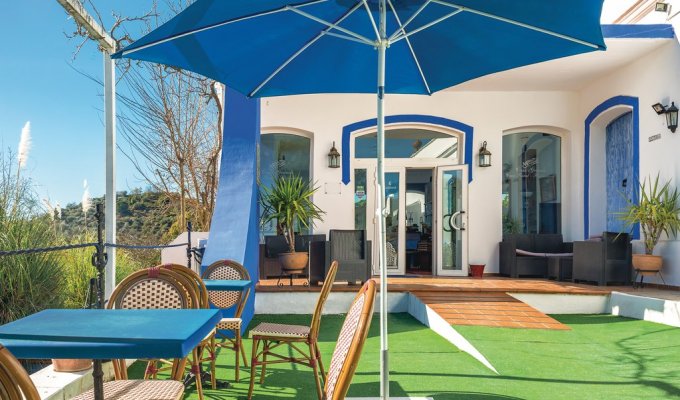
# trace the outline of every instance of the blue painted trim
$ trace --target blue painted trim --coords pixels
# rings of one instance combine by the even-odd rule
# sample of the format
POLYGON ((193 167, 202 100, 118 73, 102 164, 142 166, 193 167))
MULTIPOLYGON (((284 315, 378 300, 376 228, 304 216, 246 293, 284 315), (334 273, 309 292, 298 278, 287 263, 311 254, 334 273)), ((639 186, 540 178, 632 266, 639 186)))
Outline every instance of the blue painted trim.
MULTIPOLYGON (((472 126, 453 120, 441 117, 425 115, 411 114, 404 114, 385 117, 385 124, 404 123, 423 123, 444 126, 464 133, 464 164, 468 165, 468 176, 469 182, 471 182, 473 173, 472 169, 474 129, 472 126)), ((350 142, 352 133, 358 130, 377 126, 377 118, 357 122, 344 126, 342 130, 342 181, 345 185, 349 184, 351 180, 350 176, 351 166, 350 142)))
MULTIPOLYGON (((202 260, 202 268, 220 259, 229 259, 237 261, 246 267, 253 282, 258 282, 259 248, 259 222, 257 174, 257 150, 260 141, 261 121, 260 99, 250 99, 230 87, 226 87, 223 124, 223 140, 220 175, 215 207, 211 222, 208 244, 202 260)), ((242 327, 244 332, 254 315, 254 304, 256 293, 252 289, 241 316, 243 322, 242 327)), ((235 308, 223 310, 224 317, 232 317, 235 308)))
POLYGON ((616 24, 612 25, 601 25, 603 37, 608 38, 633 38, 656 39, 671 39, 675 37, 673 26, 669 24, 639 25, 621 25, 616 24))
MULTIPOLYGON (((589 217, 589 211, 590 152, 590 131, 592 123, 596 118, 604 112, 616 106, 627 106, 632 108, 633 124, 633 166, 634 182, 639 182, 639 161, 640 157, 639 153, 640 149, 639 130, 639 98, 630 96, 615 96, 605 101, 593 109, 585 119, 584 154, 584 240, 590 236, 589 217)), ((633 228, 632 233, 633 239, 640 239, 640 228, 638 223, 633 228)))

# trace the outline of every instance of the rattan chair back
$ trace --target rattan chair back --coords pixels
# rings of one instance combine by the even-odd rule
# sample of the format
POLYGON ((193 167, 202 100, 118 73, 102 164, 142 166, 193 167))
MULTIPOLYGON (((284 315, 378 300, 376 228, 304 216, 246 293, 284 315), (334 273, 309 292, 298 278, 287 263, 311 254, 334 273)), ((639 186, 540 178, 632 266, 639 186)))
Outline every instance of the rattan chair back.
MULTIPOLYGON (((238 262, 231 260, 219 260, 209 265, 202 274, 203 279, 226 280, 250 280, 250 276, 246 268, 238 262)), ((226 309, 236 306, 234 317, 240 318, 247 299, 250 292, 250 288, 242 291, 209 291, 210 302, 219 308, 226 309)))
POLYGON ((199 297, 192 283, 182 275, 170 270, 158 267, 154 267, 137 271, 127 277, 115 288, 107 305, 108 308, 125 309, 173 309, 196 308, 200 307, 199 297))
POLYGON ((340 332, 332 358, 325 382, 324 393, 324 398, 328 400, 344 399, 359 361, 364 343, 367 337, 371 322, 376 291, 375 281, 369 280, 364 284, 351 305, 340 332))
POLYGON ((40 396, 28 373, 14 356, 4 347, 0 343, 0 399, 5 400, 40 400, 40 396))
POLYGON ((338 261, 333 261, 330 266, 324 280, 320 295, 317 301, 315 309, 310 326, 310 331, 309 336, 315 339, 318 337, 323 309, 326 301, 331 291, 334 282, 338 267, 338 261))
POLYGON ((167 263, 159 266, 159 267, 173 271, 185 277, 192 285, 198 295, 199 299, 200 308, 210 308, 209 294, 203 281, 199 275, 191 269, 183 265, 177 264, 167 263))

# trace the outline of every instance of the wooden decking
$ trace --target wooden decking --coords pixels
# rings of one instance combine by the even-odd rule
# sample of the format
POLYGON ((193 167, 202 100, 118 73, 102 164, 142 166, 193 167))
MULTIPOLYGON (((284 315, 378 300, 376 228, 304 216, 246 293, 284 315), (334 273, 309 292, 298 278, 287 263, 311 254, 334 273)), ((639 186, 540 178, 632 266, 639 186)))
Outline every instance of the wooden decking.
POLYGON ((569 330, 570 328, 547 315, 518 300, 507 294, 498 291, 492 292, 439 291, 431 292, 416 291, 412 293, 452 325, 470 325, 498 327, 538 329, 569 330))
MULTIPOLYGON (((412 292, 416 291, 427 292, 443 291, 448 292, 491 292, 569 294, 598 295, 608 294, 616 288, 610 287, 602 287, 538 279, 516 279, 493 277, 481 279, 467 278, 419 277, 389 277, 388 282, 388 290, 392 292, 412 292)), ((287 280, 283 282, 285 286, 276 286, 277 279, 260 280, 256 287, 256 291, 269 292, 295 292, 320 291, 321 286, 314 284, 308 287, 302 286, 303 279, 296 279, 293 286, 289 286, 287 280)), ((343 284, 334 285, 333 291, 356 291, 359 286, 343 284)), ((377 282, 380 278, 375 278, 377 282)))
MULTIPOLYGON (((507 294, 509 293, 567 294, 588 295, 607 295, 612 291, 612 287, 601 287, 537 279, 514 279, 491 277, 482 279, 462 278, 419 277, 388 277, 388 291, 393 292, 411 292, 448 322, 453 325, 471 325, 499 327, 565 330, 570 328, 547 315, 507 294)), ((257 292, 312 292, 320 290, 320 285, 302 286, 303 280, 294 280, 294 286, 289 286, 286 280, 283 286, 277 286, 277 280, 262 280, 256 287, 257 292)), ((353 292, 359 289, 357 285, 336 284, 332 290, 336 292, 353 292)))

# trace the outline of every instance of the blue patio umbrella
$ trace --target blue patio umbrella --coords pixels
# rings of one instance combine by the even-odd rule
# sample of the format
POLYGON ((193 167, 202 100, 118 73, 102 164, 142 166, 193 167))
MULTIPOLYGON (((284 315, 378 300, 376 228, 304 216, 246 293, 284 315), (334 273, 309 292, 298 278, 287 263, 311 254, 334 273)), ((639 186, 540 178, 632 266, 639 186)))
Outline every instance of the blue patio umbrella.
MULTIPOLYGON (((378 219, 381 293, 387 294, 385 251, 384 195, 380 188, 384 188, 384 93, 429 94, 478 77, 530 64, 606 48, 599 23, 603 0, 317 0, 293 2, 285 0, 198 0, 171 20, 114 55, 120 57, 157 62, 193 71, 217 80, 250 97, 263 97, 317 93, 377 93, 378 190, 381 194, 377 213, 384 214, 378 219)), ((381 397, 388 398, 386 296, 380 296, 381 331, 381 397)))

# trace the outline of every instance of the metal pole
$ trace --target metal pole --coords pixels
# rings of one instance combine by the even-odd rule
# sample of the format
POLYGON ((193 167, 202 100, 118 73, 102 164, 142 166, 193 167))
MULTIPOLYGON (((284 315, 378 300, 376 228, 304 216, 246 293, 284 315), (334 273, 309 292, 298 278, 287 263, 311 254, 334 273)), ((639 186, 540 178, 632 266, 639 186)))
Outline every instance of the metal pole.
MULTIPOLYGON (((192 225, 190 221, 188 221, 187 224, 187 248, 186 252, 187 258, 187 267, 192 270, 192 241, 191 239, 192 225)), ((196 272, 200 274, 199 270, 196 272)))
POLYGON ((378 59, 377 106, 377 174, 379 197, 378 221, 379 239, 380 296, 380 335, 381 347, 380 391, 381 399, 385 400, 389 398, 389 380, 387 310, 387 270, 386 259, 385 198, 384 153, 384 105, 385 83, 385 56, 387 43, 386 30, 386 0, 379 0, 379 7, 380 18, 379 25, 378 59))
MULTIPOLYGON (((103 229, 104 231, 104 214, 101 204, 96 204, 96 210, 95 217, 97 221, 97 241, 96 252, 92 258, 92 264, 97 268, 97 281, 96 285, 97 289, 97 308, 104 309, 104 274, 107 263, 107 255, 105 251, 103 229)), ((96 358, 93 362, 94 396, 95 400, 104 400, 103 383, 103 378, 102 361, 96 358)))
MULTIPOLYGON (((105 174, 106 186, 105 200, 106 236, 106 243, 116 244, 116 148, 115 92, 115 61, 111 59, 109 51, 103 51, 104 73, 105 111, 106 149, 106 170, 105 174)), ((116 247, 110 247, 108 251, 109 256, 106 268, 105 291, 105 296, 108 300, 116 284, 115 276, 116 264, 116 247)))

